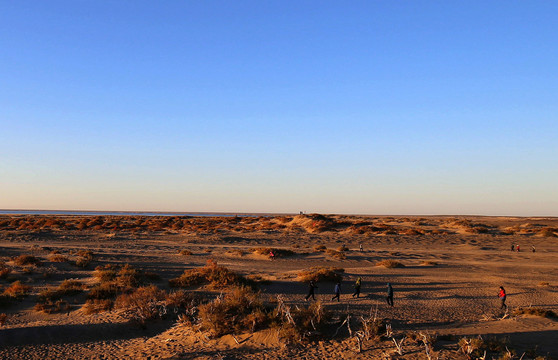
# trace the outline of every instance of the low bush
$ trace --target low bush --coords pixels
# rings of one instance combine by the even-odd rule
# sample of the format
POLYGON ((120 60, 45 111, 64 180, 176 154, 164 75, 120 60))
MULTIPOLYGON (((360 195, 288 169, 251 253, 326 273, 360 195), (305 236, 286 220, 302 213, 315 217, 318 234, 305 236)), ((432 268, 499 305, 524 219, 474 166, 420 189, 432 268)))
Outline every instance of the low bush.
POLYGON ((222 266, 219 266, 214 260, 209 260, 205 266, 200 268, 185 270, 183 274, 176 278, 169 280, 169 285, 172 287, 186 287, 206 285, 210 288, 219 289, 234 286, 246 286, 255 287, 256 283, 222 266))
POLYGON ((70 310, 70 306, 67 301, 61 299, 55 300, 48 299, 46 300, 35 304, 34 309, 35 311, 42 312, 49 314, 61 312, 66 312, 70 310))
POLYGON ((315 245, 313 249, 318 252, 323 252, 327 250, 325 249, 327 249, 325 245, 315 245))
POLYGON ((8 287, 4 290, 3 295, 4 295, 11 298, 20 299, 30 294, 31 288, 30 286, 23 284, 19 281, 16 281, 13 283, 8 287))
POLYGON ((336 249, 338 250, 336 251, 343 252, 349 251, 349 248, 344 245, 340 246, 336 249))
POLYGON ((260 255, 269 256, 270 252, 274 251, 273 252, 276 257, 286 257, 296 255, 294 251, 286 249, 270 248, 264 247, 261 247, 257 248, 253 248, 249 249, 249 251, 255 254, 260 255))
POLYGON ((388 259, 387 260, 383 260, 377 263, 376 262, 376 266, 382 266, 386 268, 401 268, 406 266, 400 262, 394 260, 388 259))
POLYGON ((0 326, 3 326, 7 320, 7 315, 4 313, 0 313, 0 326))
POLYGON ((183 256, 188 256, 192 255, 192 252, 188 250, 184 249, 185 250, 182 250, 178 253, 183 256))
POLYGON ((54 262, 64 262, 68 261, 68 258, 63 255, 59 254, 53 254, 49 256, 49 261, 54 262))
POLYGON ((342 280, 342 273, 344 273, 344 269, 340 268, 330 267, 313 267, 308 270, 305 270, 298 273, 298 281, 304 282, 315 281, 313 282, 326 281, 337 282, 342 280))
POLYGON ((557 318, 558 316, 554 311, 541 308, 518 308, 513 310, 512 314, 516 316, 521 315, 532 315, 549 318, 557 318))
POLYGON ((0 262, 0 278, 6 278, 12 271, 12 269, 8 266, 7 266, 2 262, 0 262))
POLYGON ((88 299, 84 305, 83 308, 85 314, 92 314, 112 310, 114 303, 114 301, 110 299, 88 299))
POLYGON ((19 266, 26 266, 30 265, 39 266, 41 263, 40 259, 34 256, 30 255, 20 255, 20 256, 13 259, 14 263, 19 266))
POLYGON ((140 287, 128 294, 122 294, 117 297, 114 306, 116 310, 121 310, 124 317, 144 327, 147 321, 161 316, 166 313, 166 292, 153 285, 148 287, 140 287))
POLYGON ((201 328, 209 332, 215 336, 221 336, 230 333, 239 333, 249 330, 253 332, 258 328, 263 326, 267 321, 267 317, 265 309, 258 293, 247 287, 239 287, 223 296, 219 297, 210 303, 199 306, 199 315, 201 328))
POLYGON ((346 259, 346 255, 342 252, 331 249, 326 249, 326 254, 331 257, 335 259, 343 260, 346 259))

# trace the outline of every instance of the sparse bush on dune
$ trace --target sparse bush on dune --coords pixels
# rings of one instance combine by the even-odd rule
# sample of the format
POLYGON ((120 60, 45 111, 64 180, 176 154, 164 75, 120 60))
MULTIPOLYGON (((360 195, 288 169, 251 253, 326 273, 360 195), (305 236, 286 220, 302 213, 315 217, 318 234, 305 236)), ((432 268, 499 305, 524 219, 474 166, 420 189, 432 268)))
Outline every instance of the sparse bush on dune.
POLYGON ((4 279, 5 278, 12 272, 12 269, 8 266, 4 264, 6 263, 0 262, 0 263, 0 278, 4 279))
POLYGON ((558 232, 558 229, 549 227, 545 228, 544 228, 539 231, 538 231, 536 235, 540 237, 557 237, 556 232, 558 232))
POLYGON ((0 313, 0 326, 3 326, 7 320, 7 315, 4 313, 0 313))
POLYGON ((199 312, 200 324, 203 329, 210 332, 214 336, 220 336, 230 333, 238 333, 246 331, 254 331, 265 324, 268 320, 263 303, 258 293, 253 292, 250 288, 244 287, 239 287, 209 303, 198 307, 199 312))
POLYGON ((325 250, 327 249, 325 245, 316 245, 313 247, 314 251, 321 252, 327 251, 325 250))
POLYGON ((535 308, 537 307, 533 308, 517 308, 512 311, 512 314, 516 316, 523 315, 532 315, 549 318, 558 318, 558 316, 554 311, 541 308, 535 308))
POLYGON ((183 256, 188 256, 192 255, 192 252, 186 249, 182 250, 178 253, 183 256))
POLYGON ((307 282, 312 281, 316 282, 323 281, 329 281, 334 282, 341 281, 343 276, 341 275, 344 273, 344 269, 340 268, 330 267, 315 267, 305 270, 298 273, 298 280, 302 282, 307 282))
POLYGON ((31 291, 31 287, 20 282, 20 281, 16 281, 13 283, 8 287, 4 290, 3 295, 14 299, 20 299, 28 295, 29 295, 30 291, 31 291))
POLYGON ((344 245, 340 246, 336 249, 338 250, 336 251, 343 252, 349 251, 349 248, 344 245))
POLYGON ((122 311, 122 315, 132 321, 144 326, 147 321, 161 316, 166 313, 166 305, 165 300, 167 295, 166 292, 153 285, 148 287, 140 287, 128 294, 122 294, 117 297, 114 306, 115 309, 122 311))
POLYGON ((249 251, 255 253, 253 254, 268 256, 272 250, 276 257, 287 257, 292 256, 297 254, 294 251, 286 249, 272 248, 264 247, 261 247, 257 248, 253 248, 249 249, 249 251))
POLYGON ((68 261, 68 258, 63 255, 59 254, 53 254, 48 257, 49 261, 54 262, 64 262, 68 261))
POLYGON ((284 342, 288 344, 295 344, 306 341, 321 338, 326 332, 332 316, 331 312, 326 309, 320 302, 314 302, 307 306, 301 306, 291 307, 287 305, 279 298, 278 304, 272 313, 271 327, 278 330, 278 337, 284 342))
POLYGON ((388 259, 380 261, 377 264, 376 262, 376 266, 382 266, 386 268, 401 268, 406 266, 399 261, 388 259))
POLYGON ((411 236, 424 235, 424 231, 423 231, 419 229, 411 228, 406 228, 408 229, 403 229, 398 232, 401 235, 409 235, 411 236))
POLYGON ((331 249, 326 249, 326 254, 331 257, 335 259, 342 260, 346 259, 346 255, 342 252, 331 249))
POLYGON ((16 265, 21 266, 25 266, 30 265, 37 266, 41 265, 41 261, 37 257, 30 255, 20 255, 20 256, 13 259, 13 261, 16 265))
POLYGON ((429 260, 425 260, 420 263, 421 266, 435 266, 439 264, 435 261, 429 260))
POLYGON ((172 287, 186 287, 206 285, 210 288, 217 289, 235 286, 255 286, 254 282, 222 266, 219 266, 214 260, 209 260, 206 265, 200 268, 185 270, 183 274, 176 278, 169 280, 169 285, 172 287))
POLYGON ((114 301, 110 299, 88 299, 84 305, 83 308, 85 314, 92 314, 112 310, 112 309, 114 305, 114 301))

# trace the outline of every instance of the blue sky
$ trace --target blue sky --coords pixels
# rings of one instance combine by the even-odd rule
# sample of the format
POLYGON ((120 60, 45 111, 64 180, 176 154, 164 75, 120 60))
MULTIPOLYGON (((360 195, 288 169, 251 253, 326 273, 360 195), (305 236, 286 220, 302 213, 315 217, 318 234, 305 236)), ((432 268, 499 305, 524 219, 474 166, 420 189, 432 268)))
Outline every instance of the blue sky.
POLYGON ((558 3, 550 1, 368 1, 345 3, 330 1, 82 1, 0 1, 0 208, 260 212, 298 212, 396 214, 558 215, 558 118, 558 3))

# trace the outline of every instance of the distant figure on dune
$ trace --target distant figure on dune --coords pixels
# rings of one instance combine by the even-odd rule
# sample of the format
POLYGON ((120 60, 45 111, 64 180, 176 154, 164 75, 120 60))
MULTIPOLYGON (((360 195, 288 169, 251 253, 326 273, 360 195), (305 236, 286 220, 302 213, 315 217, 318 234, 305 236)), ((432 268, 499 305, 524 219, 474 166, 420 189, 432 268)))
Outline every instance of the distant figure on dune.
POLYGON ((361 281, 362 281, 361 277, 358 277, 354 285, 355 291, 352 296, 353 297, 357 296, 355 297, 359 298, 360 293, 361 289, 361 281))
POLYGON ((511 246, 511 250, 512 252, 515 251, 515 246, 512 242, 511 246))
POLYGON ((340 286, 340 282, 336 282, 338 283, 335 286, 334 291, 335 295, 334 296, 331 300, 337 299, 338 303, 340 300, 340 295, 341 291, 340 286))
POLYGON ((394 306, 393 299, 393 289, 390 283, 387 283, 387 295, 386 299, 388 304, 389 305, 393 307, 394 306))
POLYGON ((532 246, 531 249, 532 247, 532 252, 535 253, 536 251, 535 247, 533 244, 532 246))
POLYGON ((272 249, 269 254, 270 259, 273 260, 275 259, 275 254, 272 249))
POLYGON ((359 244, 359 248, 360 252, 363 252, 363 248, 362 244, 359 244))
POLYGON ((517 252, 520 252, 520 246, 521 245, 517 244, 516 249, 517 252))
POLYGON ((315 288, 317 288, 317 287, 314 282, 315 281, 310 281, 309 286, 309 288, 307 296, 305 298, 306 302, 311 296, 314 301, 315 299, 315 288))
POLYGON ((507 305, 505 304, 506 300, 506 293, 504 288, 502 287, 504 286, 500 286, 498 294, 499 300, 500 298, 501 305, 500 309, 507 309, 507 305))

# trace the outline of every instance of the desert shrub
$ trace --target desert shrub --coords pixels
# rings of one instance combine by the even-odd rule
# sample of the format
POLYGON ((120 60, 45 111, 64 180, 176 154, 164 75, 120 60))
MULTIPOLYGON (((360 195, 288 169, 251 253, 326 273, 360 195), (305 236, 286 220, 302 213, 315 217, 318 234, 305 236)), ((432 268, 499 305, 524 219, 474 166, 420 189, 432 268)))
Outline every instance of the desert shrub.
POLYGON ((16 281, 13 283, 8 287, 4 290, 3 295, 4 295, 11 298, 15 298, 19 299, 26 296, 30 293, 31 287, 27 285, 23 284, 19 281, 16 281))
POLYGON ((178 253, 183 256, 188 256, 192 255, 192 252, 188 250, 184 249, 185 250, 182 250, 178 253))
POLYGON ((12 271, 12 269, 8 266, 7 266, 2 262, 0 262, 0 278, 6 278, 12 271))
POLYGON ((20 256, 16 258, 13 260, 16 265, 21 266, 26 266, 30 265, 39 266, 41 263, 40 259, 34 256, 30 255, 20 255, 20 256))
POLYGON ((41 303, 57 300, 65 296, 69 296, 78 294, 84 290, 84 286, 79 280, 64 280, 57 288, 53 289, 47 289, 40 292, 38 296, 38 301, 41 303))
POLYGON ((411 228, 407 229, 404 229, 399 231, 399 234, 404 235, 408 235, 412 236, 423 235, 424 233, 422 230, 411 228))
POLYGON ((65 312, 70 310, 70 306, 67 301, 61 299, 55 300, 47 299, 43 301, 36 303, 34 307, 34 311, 43 312, 48 314, 60 312, 65 312))
POLYGON ((544 237, 555 237, 557 236, 556 233, 555 235, 556 229, 547 227, 549 228, 547 228, 541 229, 538 233, 537 231, 537 236, 544 237))
POLYGON ((326 254, 331 257, 337 259, 342 260, 346 259, 346 255, 342 252, 331 249, 326 249, 326 254))
POLYGON ((265 247, 261 247, 259 248, 253 248, 249 249, 249 251, 255 253, 253 254, 268 256, 272 250, 276 257, 285 257, 292 256, 296 254, 294 251, 286 249, 270 248, 265 247))
POLYGON ((327 250, 325 249, 327 249, 325 245, 315 245, 313 249, 318 252, 323 252, 327 250))
POLYGON ((548 282, 541 282, 537 285, 543 287, 549 287, 550 285, 550 283, 548 282))
POLYGON ((336 249, 338 250, 336 251, 343 252, 349 251, 349 248, 344 245, 340 246, 336 249))
POLYGON ((77 251, 76 254, 78 256, 84 257, 85 258, 91 260, 94 258, 94 255, 92 251, 90 250, 85 250, 84 249, 77 251))
POLYGON ((3 326, 7 320, 7 315, 4 313, 0 313, 0 326, 3 326))
POLYGON ((49 261, 54 262, 64 262, 68 261, 68 258, 60 254, 53 254, 49 256, 49 261))
POLYGON ((235 288, 232 292, 219 297, 212 302, 199 306, 199 315, 201 328, 216 336, 221 336, 230 333, 236 333, 243 332, 247 330, 254 331, 268 320, 260 295, 247 287, 235 288))
POLYGON ((162 316, 166 311, 166 292, 153 285, 148 287, 140 287, 128 294, 122 294, 117 297, 114 306, 116 310, 121 310, 124 317, 142 326, 144 326, 147 321, 162 316))
POLYGON ((183 274, 176 278, 169 280, 169 285, 172 287, 188 287, 193 286, 208 285, 208 287, 216 289, 229 287, 232 286, 248 286, 255 287, 255 283, 244 277, 222 266, 219 266, 215 261, 209 260, 205 266, 200 268, 185 270, 183 274))
POLYGON ((430 260, 425 260, 420 263, 421 266, 434 266, 438 265, 438 263, 434 261, 430 260))
POLYGON ((305 270, 298 273, 298 280, 304 282, 315 281, 313 282, 326 281, 337 282, 342 280, 342 274, 345 270, 341 268, 329 267, 313 267, 308 270, 305 270))
POLYGON ((512 314, 516 316, 521 315, 532 315, 549 318, 557 318, 558 316, 554 311, 541 308, 518 308, 513 310, 512 314))
POLYGON ((79 256, 74 262, 75 266, 82 268, 87 268, 91 262, 91 259, 79 256))
POLYGON ((276 308, 272 313, 272 322, 271 326, 278 329, 278 335, 281 340, 287 343, 297 343, 320 338, 327 330, 329 321, 333 315, 319 302, 315 302, 306 307, 302 306, 291 307, 286 305, 280 300, 276 308))
POLYGON ((386 268, 401 268, 406 266, 400 262, 396 261, 397 260, 386 259, 376 263, 376 266, 382 266, 386 268))
POLYGON ((124 287, 116 282, 112 281, 113 282, 104 282, 96 285, 92 287, 87 296, 90 299, 96 299, 101 300, 110 299, 115 297, 119 294, 126 291, 130 291, 132 289, 129 287, 124 287))
POLYGON ((112 310, 112 309, 114 305, 114 301, 110 299, 88 299, 84 305, 83 308, 85 314, 92 314, 112 310))

